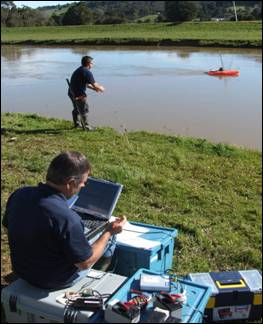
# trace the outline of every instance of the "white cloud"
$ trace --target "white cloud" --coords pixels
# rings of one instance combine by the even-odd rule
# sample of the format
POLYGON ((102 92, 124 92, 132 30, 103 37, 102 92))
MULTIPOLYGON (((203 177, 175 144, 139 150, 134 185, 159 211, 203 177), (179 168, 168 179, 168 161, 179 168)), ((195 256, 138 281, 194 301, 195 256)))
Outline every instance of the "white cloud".
POLYGON ((33 8, 41 7, 46 6, 50 6, 59 5, 57 4, 63 5, 67 3, 75 2, 77 1, 14 1, 14 4, 18 7, 27 6, 33 8))

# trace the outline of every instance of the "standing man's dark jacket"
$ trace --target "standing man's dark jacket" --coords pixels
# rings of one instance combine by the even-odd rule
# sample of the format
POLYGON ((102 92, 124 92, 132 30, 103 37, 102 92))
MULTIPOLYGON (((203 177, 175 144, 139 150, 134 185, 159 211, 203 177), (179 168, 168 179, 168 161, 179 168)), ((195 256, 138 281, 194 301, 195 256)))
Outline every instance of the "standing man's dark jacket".
POLYGON ((44 288, 55 288, 65 284, 75 278, 78 269, 74 264, 84 261, 92 256, 92 249, 84 235, 82 222, 78 214, 68 208, 67 200, 63 194, 45 184, 40 183, 37 187, 26 187, 16 190, 10 197, 7 203, 6 211, 3 221, 3 225, 7 227, 10 247, 12 264, 14 272, 21 278, 37 286, 44 288))
POLYGON ((86 95, 86 88, 87 84, 91 84, 95 83, 95 81, 93 75, 89 70, 88 68, 81 66, 79 68, 74 71, 71 77, 70 84, 71 84, 71 88, 75 96, 77 97, 86 95))

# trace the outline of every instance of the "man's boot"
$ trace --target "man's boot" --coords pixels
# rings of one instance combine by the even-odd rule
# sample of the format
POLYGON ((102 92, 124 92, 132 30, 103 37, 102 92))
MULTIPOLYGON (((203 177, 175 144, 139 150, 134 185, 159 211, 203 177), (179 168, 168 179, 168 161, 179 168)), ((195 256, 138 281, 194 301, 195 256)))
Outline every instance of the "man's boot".
POLYGON ((75 109, 74 111, 73 109, 72 114, 74 127, 81 127, 81 125, 78 119, 78 113, 75 109))
POLYGON ((88 114, 86 113, 81 116, 83 121, 84 121, 86 130, 91 131, 95 130, 96 128, 91 126, 88 121, 88 114))

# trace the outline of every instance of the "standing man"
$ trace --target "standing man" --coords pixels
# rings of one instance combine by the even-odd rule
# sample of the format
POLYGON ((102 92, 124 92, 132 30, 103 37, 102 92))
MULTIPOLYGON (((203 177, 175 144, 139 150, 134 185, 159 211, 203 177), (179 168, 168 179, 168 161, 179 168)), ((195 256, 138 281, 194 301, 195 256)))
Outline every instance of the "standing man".
POLYGON ((17 190, 9 197, 2 225, 8 229, 8 237, 13 270, 16 275, 33 285, 47 289, 61 289, 72 285, 86 274, 89 268, 94 264, 110 249, 109 243, 114 235, 120 233, 126 221, 125 216, 110 223, 97 241, 90 245, 84 235, 84 226, 79 215, 69 208, 67 200, 80 191, 85 184, 91 171, 91 165, 82 153, 69 151, 60 154, 52 160, 47 172, 45 184, 41 183, 35 187, 24 187, 17 190))
POLYGON ((89 126, 88 119, 89 106, 87 101, 86 88, 92 89, 97 92, 104 92, 104 87, 96 82, 91 71, 90 71, 93 65, 93 58, 89 56, 83 56, 81 62, 81 66, 74 71, 71 77, 70 83, 71 87, 71 91, 67 92, 69 96, 72 101, 74 107, 72 113, 74 126, 76 127, 80 126, 78 120, 78 114, 80 113, 85 123, 86 129, 91 130, 91 127, 89 126))

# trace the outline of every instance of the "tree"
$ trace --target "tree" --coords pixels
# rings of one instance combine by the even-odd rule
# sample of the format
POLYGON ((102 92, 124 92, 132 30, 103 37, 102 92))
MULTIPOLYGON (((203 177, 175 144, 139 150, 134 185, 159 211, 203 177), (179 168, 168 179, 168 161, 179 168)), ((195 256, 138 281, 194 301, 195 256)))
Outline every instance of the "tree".
POLYGON ((6 25, 7 27, 11 27, 22 26, 22 20, 19 14, 17 9, 14 7, 12 7, 6 20, 6 25))
POLYGON ((32 9, 26 6, 24 6, 21 8, 12 7, 8 14, 5 25, 8 27, 12 27, 33 26, 39 26, 47 24, 45 19, 42 15, 40 11, 36 9, 32 9))
POLYGON ((252 13, 251 13, 254 19, 260 19, 258 20, 262 19, 262 7, 260 8, 261 7, 257 7, 253 9, 252 13))
POLYGON ((185 21, 189 21, 196 17, 197 11, 197 3, 194 1, 165 1, 165 14, 167 18, 168 21, 181 22, 185 21))
POLYGON ((93 16, 91 11, 84 2, 80 2, 70 7, 69 8, 64 15, 62 19, 62 24, 65 25, 82 25, 89 24, 93 21, 93 16))
POLYGON ((4 8, 10 9, 14 7, 16 7, 13 1, 1 1, 1 9, 4 8))
POLYGON ((8 20, 10 15, 10 11, 11 9, 16 7, 13 1, 1 1, 1 26, 7 26, 7 20, 8 20))
POLYGON ((200 20, 209 20, 213 17, 216 17, 217 15, 217 11, 216 2, 214 1, 200 1, 199 3, 200 5, 199 10, 199 14, 200 20))
POLYGON ((62 21, 64 16, 64 14, 62 14, 58 15, 53 13, 49 18, 47 22, 48 25, 58 26, 62 25, 62 21))

